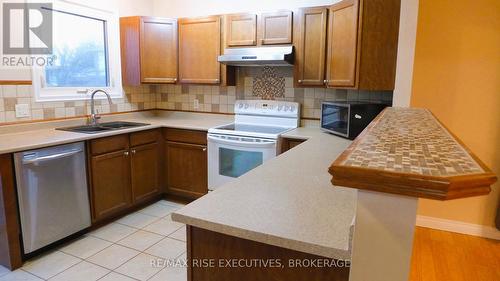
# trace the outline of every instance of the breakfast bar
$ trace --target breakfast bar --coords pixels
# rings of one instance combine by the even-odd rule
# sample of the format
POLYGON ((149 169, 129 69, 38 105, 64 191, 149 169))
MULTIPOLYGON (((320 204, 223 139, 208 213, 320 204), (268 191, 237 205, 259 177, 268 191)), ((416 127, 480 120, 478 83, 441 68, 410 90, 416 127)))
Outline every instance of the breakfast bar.
MULTIPOLYGON (((374 281, 408 279, 418 198, 422 197, 443 200, 487 194, 496 179, 493 173, 445 128, 439 122, 427 109, 386 108, 353 143, 317 130, 299 128, 283 135, 284 138, 308 139, 307 141, 174 213, 171 218, 188 225, 188 261, 236 255, 231 249, 246 249, 245 254, 236 256, 243 259, 280 257, 288 261, 293 258, 349 260, 348 275, 345 267, 309 268, 303 272, 294 268, 283 268, 281 277, 293 274, 295 280, 308 280, 306 276, 321 276, 329 280, 374 281), (207 247, 207 241, 217 241, 218 247, 207 247), (333 178, 330 183, 328 168, 333 178), (426 138, 431 133, 435 138, 426 138)), ((254 280, 256 276, 266 279, 276 273, 271 270, 200 267, 193 266, 188 269, 189 280, 203 280, 209 276, 216 279, 238 276, 238 280, 254 280)))

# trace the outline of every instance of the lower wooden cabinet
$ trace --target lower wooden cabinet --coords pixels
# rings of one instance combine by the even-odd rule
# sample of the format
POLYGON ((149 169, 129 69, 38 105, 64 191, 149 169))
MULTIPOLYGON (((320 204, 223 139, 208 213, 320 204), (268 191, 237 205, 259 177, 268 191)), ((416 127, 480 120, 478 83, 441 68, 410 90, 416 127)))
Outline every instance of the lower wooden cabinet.
POLYGON ((165 171, 166 177, 167 193, 192 199, 198 198, 208 193, 207 147, 207 137, 206 132, 190 130, 172 129, 164 129, 163 134, 165 141, 165 171))
POLYGON ((281 153, 283 153, 299 145, 305 141, 307 140, 302 139, 293 139, 285 138, 282 140, 281 149, 281 153))
POLYGON ((160 193, 160 179, 159 175, 160 163, 160 152, 161 150, 160 143, 157 142, 149 144, 133 147, 131 149, 131 182, 133 198, 134 202, 144 201, 160 193))
POLYGON ((91 183, 91 196, 92 218, 93 222, 111 218, 123 213, 128 209, 159 195, 161 187, 160 172, 162 149, 159 129, 135 133, 113 136, 89 141, 90 152, 89 156, 91 183))
POLYGON ((128 150, 121 150, 91 157, 92 199, 93 218, 97 219, 109 217, 129 207, 132 202, 130 183, 130 168, 128 150))
POLYGON ((167 176, 168 192, 173 194, 195 199, 200 197, 208 193, 207 170, 207 147, 203 145, 185 143, 173 142, 167 141, 165 147, 166 171, 167 176))

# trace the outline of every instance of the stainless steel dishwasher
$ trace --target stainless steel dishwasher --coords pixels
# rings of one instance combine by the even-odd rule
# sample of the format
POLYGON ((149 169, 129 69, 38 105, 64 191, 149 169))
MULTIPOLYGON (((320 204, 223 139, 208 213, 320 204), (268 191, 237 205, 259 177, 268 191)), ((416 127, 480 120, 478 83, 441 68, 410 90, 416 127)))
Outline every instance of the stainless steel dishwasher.
POLYGON ((16 173, 18 198, 24 253, 27 254, 84 229, 90 226, 91 222, 87 183, 85 153, 85 146, 83 142, 70 144, 23 152, 15 153, 14 157, 16 173))

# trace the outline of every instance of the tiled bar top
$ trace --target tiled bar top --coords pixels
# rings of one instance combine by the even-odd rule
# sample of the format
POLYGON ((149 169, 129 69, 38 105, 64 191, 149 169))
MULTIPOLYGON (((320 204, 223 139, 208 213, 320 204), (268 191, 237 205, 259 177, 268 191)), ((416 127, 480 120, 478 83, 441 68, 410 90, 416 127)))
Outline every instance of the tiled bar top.
POLYGON ((322 132, 317 128, 299 128, 285 134, 283 137, 308 140, 292 149, 272 159, 237 179, 204 196, 172 214, 174 220, 190 225, 254 241, 326 257, 341 259, 351 259, 351 241, 357 196, 357 190, 339 187, 332 188, 327 170, 329 165, 351 142, 347 140, 322 132))
POLYGON ((418 108, 396 108, 392 107, 384 110, 352 144, 332 165, 330 169, 333 184, 338 185, 384 192, 436 199, 452 199, 487 194, 490 190, 490 185, 496 181, 495 175, 433 116, 429 110, 418 108))

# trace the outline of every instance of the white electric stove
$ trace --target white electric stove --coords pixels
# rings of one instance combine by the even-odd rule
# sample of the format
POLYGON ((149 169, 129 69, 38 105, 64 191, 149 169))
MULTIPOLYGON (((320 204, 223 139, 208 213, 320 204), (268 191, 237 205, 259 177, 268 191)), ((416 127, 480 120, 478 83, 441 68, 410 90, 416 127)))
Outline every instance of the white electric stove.
POLYGON ((234 107, 235 115, 234 123, 224 125, 208 129, 208 180, 209 190, 213 190, 227 182, 240 176, 263 163, 267 160, 276 156, 279 150, 279 138, 282 133, 298 127, 300 120, 300 104, 293 102, 258 100, 237 100, 234 107))

